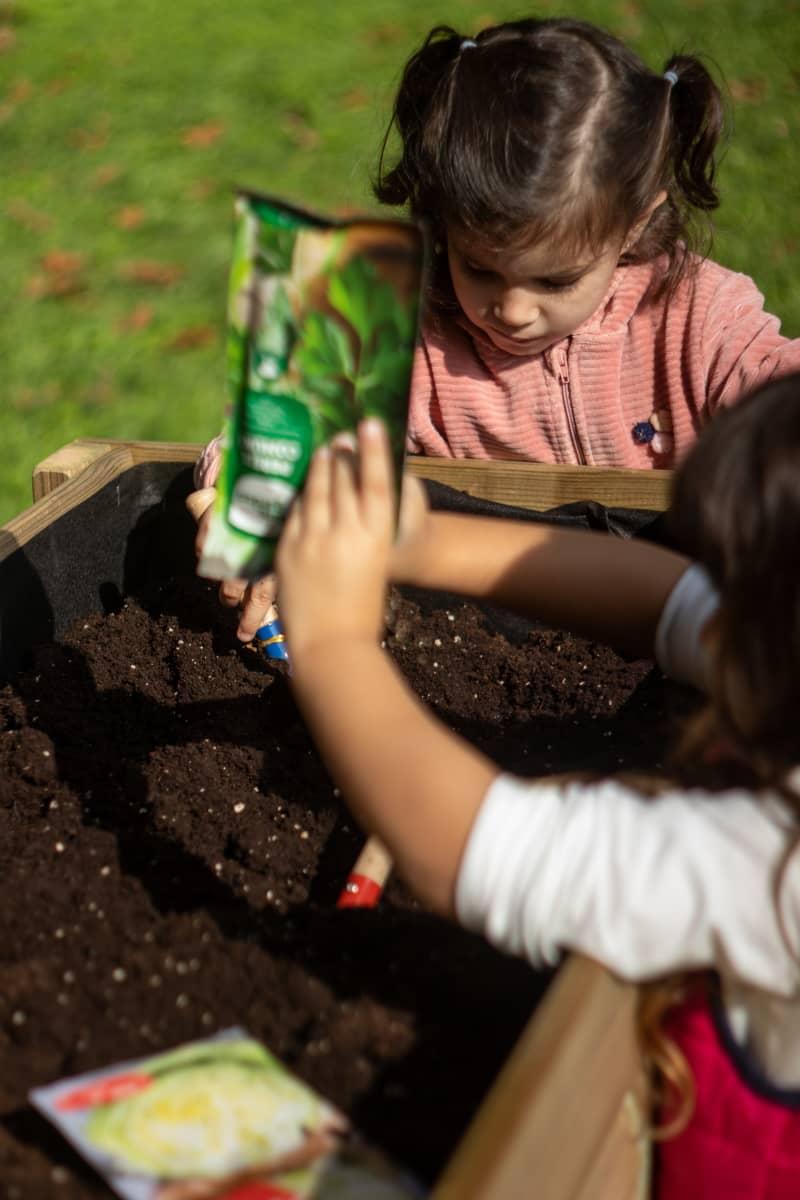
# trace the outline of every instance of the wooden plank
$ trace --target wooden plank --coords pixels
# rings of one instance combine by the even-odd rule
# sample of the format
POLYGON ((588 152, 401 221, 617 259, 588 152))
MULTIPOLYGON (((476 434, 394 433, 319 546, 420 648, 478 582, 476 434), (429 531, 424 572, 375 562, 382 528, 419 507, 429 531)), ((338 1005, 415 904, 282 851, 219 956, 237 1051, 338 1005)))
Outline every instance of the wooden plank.
POLYGON ((40 499, 68 480, 73 478, 101 456, 112 450, 122 448, 130 454, 130 465, 151 461, 194 462, 202 449, 202 444, 169 442, 127 441, 85 438, 75 440, 59 449, 36 465, 33 472, 33 496, 35 501, 40 499))
POLYGON ((74 477, 111 449, 110 443, 98 440, 91 442, 77 440, 62 447, 36 465, 33 472, 32 481, 33 501, 38 501, 68 480, 74 477))
POLYGON ((640 1133, 619 1115, 629 1093, 643 1095, 643 1079, 634 1032, 635 988, 617 981, 602 966, 576 955, 565 964, 531 1020, 431 1195, 434 1200, 563 1200, 635 1200, 646 1187, 646 1161, 640 1133))
MULTIPOLYGON (((591 499, 610 506, 660 510, 668 508, 672 472, 665 470, 612 469, 576 466, 557 466, 535 463, 453 459, 407 456, 407 467, 413 474, 438 481, 477 497, 539 511, 562 504, 591 499)), ((116 447, 126 447, 136 464, 148 461, 194 462, 202 449, 201 443, 190 443, 104 440, 87 438, 74 441, 40 463, 34 470, 34 494, 36 499, 75 474, 101 453, 116 447)))
MULTIPOLYGON (((82 502, 133 465, 132 455, 124 444, 120 443, 96 457, 65 482, 0 528, 0 561, 41 531, 63 514, 82 502)), ((53 472, 53 478, 58 478, 58 467, 53 472)))
POLYGON ((613 1125, 609 1131, 579 1190, 571 1200, 617 1200, 646 1200, 649 1194, 652 1148, 646 1125, 648 1112, 646 1083, 643 1077, 641 1087, 626 1093, 613 1125))
POLYGON ((669 506, 672 472, 667 470, 610 469, 593 467, 482 460, 444 459, 410 455, 406 460, 408 469, 414 474, 446 484, 479 498, 540 511, 559 505, 578 501, 593 500, 605 505, 661 511, 669 506))

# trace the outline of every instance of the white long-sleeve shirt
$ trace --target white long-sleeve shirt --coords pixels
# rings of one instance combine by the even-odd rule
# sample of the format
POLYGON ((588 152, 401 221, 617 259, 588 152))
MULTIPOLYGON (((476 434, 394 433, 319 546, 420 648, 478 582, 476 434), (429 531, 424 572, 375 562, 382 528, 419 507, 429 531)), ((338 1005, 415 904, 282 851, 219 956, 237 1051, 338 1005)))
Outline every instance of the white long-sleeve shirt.
MULTIPOLYGON (((472 828, 457 880, 456 905, 460 921, 498 946, 538 965, 555 963, 563 950, 577 950, 597 959, 623 978, 642 980, 687 968, 714 967, 721 977, 726 1010, 735 1038, 750 1051, 776 1086, 800 1087, 800 848, 793 857, 780 885, 780 916, 774 887, 787 848, 798 829, 779 796, 757 796, 747 791, 668 790, 652 800, 619 781, 551 783, 500 775, 489 788, 472 828)), ((705 572, 694 566, 682 577, 664 609, 657 639, 659 660, 668 673, 700 683, 704 667, 699 633, 718 603, 705 572)))

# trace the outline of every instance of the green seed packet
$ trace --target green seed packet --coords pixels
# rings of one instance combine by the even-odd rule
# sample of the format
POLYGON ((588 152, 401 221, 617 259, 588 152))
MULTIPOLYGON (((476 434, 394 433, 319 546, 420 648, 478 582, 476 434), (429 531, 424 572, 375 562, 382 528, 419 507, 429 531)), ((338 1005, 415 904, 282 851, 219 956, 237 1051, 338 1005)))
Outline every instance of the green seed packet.
POLYGON ((229 399, 217 496, 197 573, 208 578, 254 578, 269 569, 287 510, 303 484, 313 451, 340 431, 352 431, 363 416, 379 416, 388 427, 398 484, 402 474, 409 391, 426 249, 423 230, 413 222, 367 218, 327 219, 271 198, 244 191, 237 193, 235 233, 228 302, 227 369, 229 399))
POLYGON ((65 1136, 123 1200, 312 1200, 418 1200, 425 1195, 417 1183, 358 1140, 342 1113, 291 1073, 260 1043, 237 1027, 151 1058, 129 1061, 32 1090, 30 1102, 65 1136))

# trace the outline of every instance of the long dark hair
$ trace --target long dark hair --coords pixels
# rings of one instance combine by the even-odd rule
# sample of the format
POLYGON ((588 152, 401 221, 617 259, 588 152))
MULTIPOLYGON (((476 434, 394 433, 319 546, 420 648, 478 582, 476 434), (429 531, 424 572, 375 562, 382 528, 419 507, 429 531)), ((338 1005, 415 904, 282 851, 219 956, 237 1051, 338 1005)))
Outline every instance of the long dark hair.
MULTIPOLYGON (((692 776, 691 763, 710 759, 718 788, 735 783, 780 795, 795 818, 795 836, 790 836, 771 891, 787 948, 797 944, 787 927, 780 899, 783 879, 800 843, 800 794, 788 774, 800 761, 797 715, 800 705, 800 373, 769 382, 714 417, 676 473, 668 519, 673 541, 681 551, 705 566, 719 592, 720 606, 706 647, 710 662, 708 705, 690 724, 679 750, 680 763, 692 776)), ((664 1020, 672 1006, 693 992, 716 986, 707 974, 678 974, 640 987, 636 1024, 643 1055, 651 1070, 654 1099, 666 1105, 667 1122, 655 1132, 660 1140, 674 1135, 688 1123, 694 1102, 694 1084, 687 1062, 665 1027, 664 1020)))
POLYGON ((563 248, 601 247, 611 237, 635 234, 621 262, 648 262, 664 254, 668 263, 658 290, 673 290, 686 268, 688 249, 707 249, 711 236, 706 215, 718 205, 715 155, 724 126, 723 96, 700 60, 683 54, 671 57, 662 72, 653 72, 615 37, 589 24, 570 19, 526 19, 489 28, 469 39, 447 26, 436 26, 406 64, 382 148, 374 190, 378 199, 390 205, 408 205, 413 216, 426 219, 441 240, 448 224, 503 245, 551 240, 563 248), (640 231, 636 223, 663 188, 668 196, 640 231), (396 161, 389 162, 393 129, 399 133, 402 148, 396 161), (699 235, 705 217, 707 245, 699 235))
POLYGON ((788 770, 800 761, 800 737, 797 720, 800 709, 800 373, 765 384, 729 409, 717 414, 690 452, 676 475, 669 522, 676 545, 707 568, 722 599, 710 642, 709 708, 703 724, 704 737, 723 741, 763 784, 780 788, 788 770))

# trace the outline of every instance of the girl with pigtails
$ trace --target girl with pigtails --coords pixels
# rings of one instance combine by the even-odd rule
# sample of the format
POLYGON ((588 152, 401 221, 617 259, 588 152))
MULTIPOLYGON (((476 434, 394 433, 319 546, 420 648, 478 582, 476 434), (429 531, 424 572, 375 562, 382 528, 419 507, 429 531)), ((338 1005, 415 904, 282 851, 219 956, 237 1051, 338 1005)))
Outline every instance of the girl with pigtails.
MULTIPOLYGON (((619 40, 589 23, 561 19, 523 20, 491 27, 469 38, 437 25, 405 67, 380 159, 374 194, 429 224, 434 244, 431 280, 412 379, 407 450, 434 456, 518 460, 630 468, 676 468, 710 418, 746 391, 800 368, 800 340, 785 339, 752 279, 709 260, 710 214, 717 206, 716 162, 725 122, 722 94, 704 65, 692 55, 674 55, 661 71, 652 71, 619 40)), ((273 612, 274 576, 249 584, 234 580, 221 584, 221 602, 241 609, 238 634, 246 642, 273 612)), ((197 512, 209 505, 220 462, 220 438, 207 445, 195 467, 197 512)))
POLYGON ((781 337, 779 321, 763 311, 763 298, 750 278, 725 269, 699 253, 708 215, 718 204, 714 167, 725 118, 720 90, 698 58, 677 54, 655 73, 620 41, 590 24, 568 19, 526 20, 490 27, 472 38, 437 26, 405 66, 374 192, 386 204, 404 206, 431 225, 435 246, 432 287, 412 384, 408 450, 429 455, 643 468, 674 468, 714 413, 753 387, 800 367, 800 342, 781 337), (392 132, 400 134, 399 155, 391 160, 392 132))

